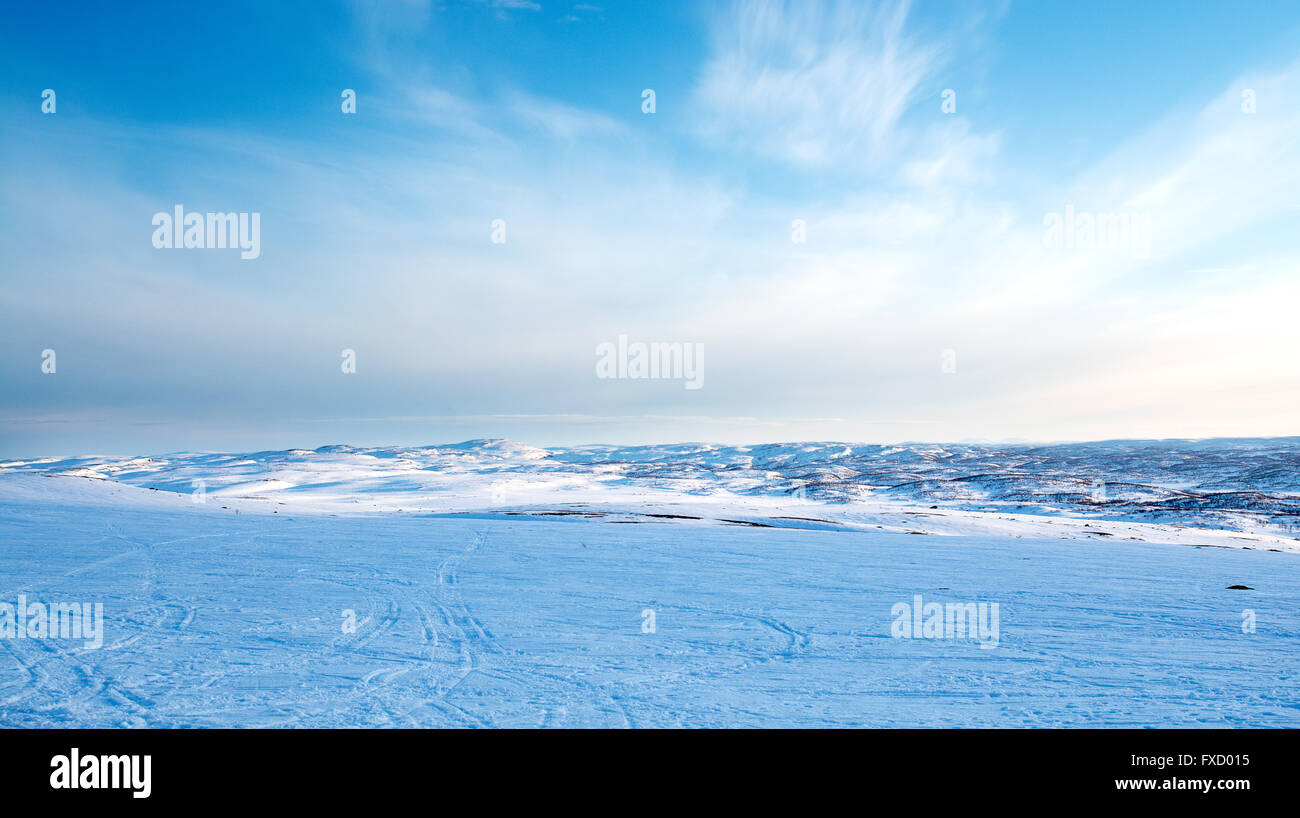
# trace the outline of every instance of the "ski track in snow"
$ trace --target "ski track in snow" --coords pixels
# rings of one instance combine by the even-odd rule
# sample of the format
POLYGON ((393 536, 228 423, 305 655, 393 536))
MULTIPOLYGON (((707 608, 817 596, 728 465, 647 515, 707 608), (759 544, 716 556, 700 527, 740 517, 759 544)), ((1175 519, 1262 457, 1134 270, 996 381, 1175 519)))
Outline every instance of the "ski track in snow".
MULTIPOLYGON (((0 465, 0 600, 103 602, 106 634, 97 651, 74 640, 0 638, 0 725, 19 727, 341 727, 1300 726, 1300 564, 1285 507, 1199 517, 1201 506, 1158 515, 974 508, 967 502, 889 504, 792 500, 781 475, 756 492, 738 495, 733 451, 710 455, 704 488, 654 487, 677 452, 589 448, 564 455, 590 469, 580 481, 573 462, 548 466, 549 453, 519 444, 480 442, 446 455, 447 462, 392 475, 353 450, 291 453, 297 476, 265 491, 223 487, 228 469, 263 469, 283 454, 171 456, 164 467, 146 458, 0 465), (997 602, 1001 609, 999 645, 985 651, 973 640, 891 639, 892 606, 918 594, 937 602, 997 602), (637 458, 660 461, 649 478, 626 477, 637 458), (191 477, 209 485, 206 503, 190 502, 191 477), (645 609, 655 612, 655 632, 641 632, 645 609), (1241 630, 1247 609, 1257 616, 1255 633, 1241 630), (344 629, 347 610, 355 611, 355 631, 344 629)), ((1289 497, 1279 464, 1293 453, 1252 448, 1239 474, 1265 475, 1274 497, 1289 497)), ((1223 447, 1182 452, 1174 453, 1222 464, 1223 447)), ((1200 481, 1222 487, 1226 478, 1202 472, 1200 481)))

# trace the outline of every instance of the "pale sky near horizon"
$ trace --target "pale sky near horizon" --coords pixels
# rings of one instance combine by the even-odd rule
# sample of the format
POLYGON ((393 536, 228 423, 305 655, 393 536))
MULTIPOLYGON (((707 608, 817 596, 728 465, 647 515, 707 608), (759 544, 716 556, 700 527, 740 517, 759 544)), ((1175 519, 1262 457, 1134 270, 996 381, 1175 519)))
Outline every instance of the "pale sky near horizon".
POLYGON ((220 13, 151 2, 134 6, 6 4, 0 12, 0 457, 431 443, 504 436, 540 445, 674 442, 1039 440, 1300 435, 1300 7, 1268 2, 1221 3, 1189 13, 1181 3, 830 2, 638 3, 450 0, 446 2, 233 4, 220 13), (155 248, 153 216, 179 205, 187 211, 260 213, 260 257, 242 261, 237 250, 155 248), (683 380, 596 378, 597 346, 618 339, 703 345, 701 389, 684 389, 683 380), (1145 226, 1107 247, 1087 247, 1081 225, 1100 216, 1145 226), (356 113, 342 112, 342 90, 356 91, 356 113), (355 351, 356 372, 342 372, 342 350, 355 351), (56 91, 54 113, 42 112, 44 89, 56 91))

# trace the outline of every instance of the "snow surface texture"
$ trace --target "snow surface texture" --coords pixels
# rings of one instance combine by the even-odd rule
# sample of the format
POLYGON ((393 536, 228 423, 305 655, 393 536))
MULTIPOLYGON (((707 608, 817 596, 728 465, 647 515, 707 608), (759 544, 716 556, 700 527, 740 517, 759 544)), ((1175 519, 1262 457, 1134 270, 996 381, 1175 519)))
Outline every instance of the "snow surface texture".
POLYGON ((187 455, 0 462, 0 600, 103 602, 107 634, 98 650, 73 640, 0 638, 0 724, 7 726, 1300 726, 1300 540, 1300 439, 1027 446, 790 444, 746 447, 695 445, 545 449, 497 440, 418 448, 356 449, 344 446, 239 455, 187 455), (895 604, 997 602, 1001 620, 995 649, 964 638, 893 638, 895 604))

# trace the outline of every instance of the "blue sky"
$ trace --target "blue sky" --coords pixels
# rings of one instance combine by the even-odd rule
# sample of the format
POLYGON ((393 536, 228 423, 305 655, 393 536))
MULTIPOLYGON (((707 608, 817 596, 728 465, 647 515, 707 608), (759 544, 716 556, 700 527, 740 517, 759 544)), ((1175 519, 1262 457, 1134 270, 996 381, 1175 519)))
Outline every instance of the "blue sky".
POLYGON ((0 456, 431 442, 500 435, 544 444, 677 441, 1055 439, 1296 434, 1300 417, 1300 246, 1300 10, 1277 3, 1089 3, 635 3, 244 3, 201 12, 157 2, 67 10, 6 3, 0 28, 0 275, 0 456), (261 213, 261 255, 154 248, 152 217, 179 204, 188 210, 261 213), (596 378, 596 346, 619 338, 704 345, 704 383, 596 378), (1149 249, 1050 246, 1044 220, 1068 212, 1150 219, 1149 249), (357 91, 357 113, 340 111, 342 89, 357 91), (341 372, 342 349, 356 351, 356 373, 341 372), (57 92, 55 114, 40 110, 45 88, 57 92), (57 352, 56 372, 41 372, 43 350, 57 352), (489 240, 495 219, 506 223, 506 242, 489 240), (655 89, 656 112, 642 113, 645 88, 655 89))

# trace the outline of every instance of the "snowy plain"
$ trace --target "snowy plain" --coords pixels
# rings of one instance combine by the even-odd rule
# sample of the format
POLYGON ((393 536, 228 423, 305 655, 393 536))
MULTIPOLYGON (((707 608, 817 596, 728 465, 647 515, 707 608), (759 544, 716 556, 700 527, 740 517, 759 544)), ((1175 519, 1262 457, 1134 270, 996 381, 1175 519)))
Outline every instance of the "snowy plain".
POLYGON ((358 449, 345 446, 275 452, 29 460, 0 463, 0 600, 102 601, 107 631, 99 649, 68 640, 0 638, 0 724, 7 726, 783 727, 1300 726, 1300 439, 1130 442, 1045 446, 787 444, 747 447, 698 445, 543 449, 499 439, 417 448, 358 449), (997 647, 962 638, 895 638, 895 605, 924 601, 999 604, 997 647))

